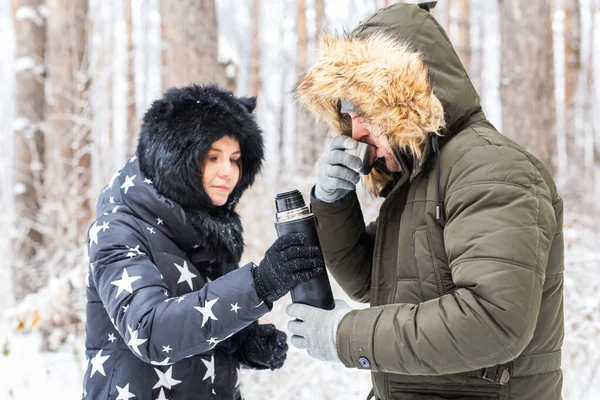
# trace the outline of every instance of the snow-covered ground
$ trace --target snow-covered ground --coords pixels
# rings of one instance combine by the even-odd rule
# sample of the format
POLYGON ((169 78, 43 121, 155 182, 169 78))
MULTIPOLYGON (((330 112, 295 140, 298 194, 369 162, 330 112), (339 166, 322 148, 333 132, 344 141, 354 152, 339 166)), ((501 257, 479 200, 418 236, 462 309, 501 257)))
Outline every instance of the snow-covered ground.
MULTIPOLYGON (((563 366, 565 381, 563 393, 565 400, 600 400, 600 313, 600 302, 597 294, 600 288, 600 276, 598 272, 600 264, 600 251, 597 246, 599 236, 591 226, 594 221, 577 221, 565 224, 565 241, 568 247, 566 256, 565 295, 566 334, 564 349, 563 366)), ((18 335, 10 332, 4 317, 0 323, 0 400, 59 399, 80 399, 82 377, 86 366, 82 354, 84 338, 76 338, 60 352, 52 353, 39 352, 40 340, 37 334, 18 335)), ((369 374, 363 371, 346 369, 341 365, 319 362, 307 356, 305 352, 291 348, 285 366, 279 371, 242 371, 241 382, 243 393, 248 400, 277 399, 311 400, 344 399, 364 399, 371 386, 369 374)), ((284 330, 288 319, 283 310, 290 300, 286 297, 275 304, 274 311, 266 316, 262 322, 272 322, 284 330)), ((345 298, 338 287, 334 287, 336 297, 345 298)), ((357 303, 350 303, 358 308, 357 303)))

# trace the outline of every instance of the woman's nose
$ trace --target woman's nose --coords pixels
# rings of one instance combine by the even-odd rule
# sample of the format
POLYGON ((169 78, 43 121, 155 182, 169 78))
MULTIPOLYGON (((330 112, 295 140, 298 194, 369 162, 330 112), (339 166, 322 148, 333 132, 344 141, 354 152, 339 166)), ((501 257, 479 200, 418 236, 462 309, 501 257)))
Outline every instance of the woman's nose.
POLYGON ((219 169, 219 173, 220 177, 225 178, 230 176, 232 171, 232 166, 230 162, 226 162, 222 163, 219 169))
POLYGON ((364 137, 369 135, 370 133, 366 126, 365 126, 363 118, 359 117, 354 117, 356 118, 352 118, 352 138, 357 141, 359 141, 364 137))

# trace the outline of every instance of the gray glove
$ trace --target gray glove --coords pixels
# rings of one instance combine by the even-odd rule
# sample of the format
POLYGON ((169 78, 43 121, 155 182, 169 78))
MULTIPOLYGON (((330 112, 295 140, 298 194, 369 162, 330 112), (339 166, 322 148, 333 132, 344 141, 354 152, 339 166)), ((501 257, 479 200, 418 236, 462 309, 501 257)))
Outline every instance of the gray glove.
POLYGON ((353 309, 343 300, 335 300, 335 308, 332 310, 325 310, 302 304, 291 304, 286 308, 286 312, 290 317, 298 319, 288 322, 288 331, 294 335, 291 338, 291 344, 300 349, 306 349, 309 355, 314 358, 325 361, 337 362, 341 362, 338 355, 336 345, 336 335, 339 324, 344 316, 353 309))
POLYGON ((359 182, 360 178, 358 171, 362 165, 362 161, 357 157, 351 154, 344 152, 344 149, 355 149, 358 142, 347 136, 335 136, 329 146, 329 150, 324 152, 319 159, 317 166, 318 173, 315 189, 315 195, 317 199, 327 203, 331 203, 342 198, 347 194, 355 189, 355 185, 359 182))

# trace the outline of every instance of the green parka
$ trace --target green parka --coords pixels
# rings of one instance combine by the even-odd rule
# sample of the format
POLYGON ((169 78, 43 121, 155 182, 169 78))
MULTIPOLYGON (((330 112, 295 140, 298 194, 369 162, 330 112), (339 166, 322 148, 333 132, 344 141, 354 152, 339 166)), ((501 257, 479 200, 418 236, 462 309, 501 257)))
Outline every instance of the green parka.
POLYGON ((410 4, 397 4, 379 11, 344 38, 329 36, 321 41, 319 61, 299 80, 296 90, 299 101, 317 116, 327 121, 335 132, 348 134, 348 122, 339 112, 339 99, 351 100, 373 122, 385 125, 404 171, 398 175, 388 174, 388 181, 378 188, 386 196, 376 221, 366 226, 355 192, 332 204, 312 200, 312 206, 327 267, 351 298, 370 303, 370 308, 352 311, 341 321, 337 334, 337 351, 345 366, 370 370, 377 399, 490 399, 553 400, 562 398, 561 348, 564 333, 563 312, 563 263, 562 203, 550 174, 534 156, 500 133, 484 117, 479 98, 444 31, 427 11, 410 4), (422 153, 415 151, 410 171, 404 155, 419 145, 422 153), (434 134, 430 129, 441 118, 446 124, 434 134))

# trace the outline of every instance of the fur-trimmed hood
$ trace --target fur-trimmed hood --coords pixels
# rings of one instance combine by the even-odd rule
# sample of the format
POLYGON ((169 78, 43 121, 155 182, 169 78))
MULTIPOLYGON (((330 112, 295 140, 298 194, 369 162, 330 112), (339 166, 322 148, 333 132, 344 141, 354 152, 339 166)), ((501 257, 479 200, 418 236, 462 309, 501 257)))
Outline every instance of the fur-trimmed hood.
POLYGON ((166 91, 161 99, 155 101, 144 116, 139 139, 137 152, 142 172, 153 181, 159 193, 175 201, 187 211, 197 210, 221 216, 232 210, 242 194, 254 181, 261 168, 264 157, 264 148, 262 134, 252 113, 256 105, 256 98, 238 98, 214 85, 191 85, 183 88, 172 88, 166 91), (211 144, 225 136, 230 136, 239 141, 242 163, 240 180, 224 206, 214 207, 203 187, 200 165, 211 144))
MULTIPOLYGON (((349 100, 373 123, 382 125, 389 136, 391 144, 397 150, 411 155, 415 159, 414 168, 419 171, 428 156, 430 144, 428 138, 433 133, 450 136, 473 114, 481 111, 478 97, 461 62, 443 30, 429 12, 414 4, 396 4, 375 13, 351 33, 342 37, 327 32, 320 38, 318 61, 297 82, 295 92, 297 100, 316 117, 327 122, 334 134, 351 134, 351 121, 348 116, 340 113, 340 99, 349 100)), ((387 178, 375 175, 381 172, 374 169, 367 179, 375 180, 373 185, 381 189, 387 178)))

